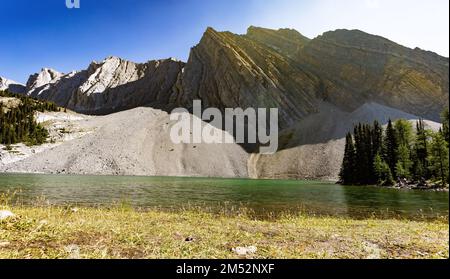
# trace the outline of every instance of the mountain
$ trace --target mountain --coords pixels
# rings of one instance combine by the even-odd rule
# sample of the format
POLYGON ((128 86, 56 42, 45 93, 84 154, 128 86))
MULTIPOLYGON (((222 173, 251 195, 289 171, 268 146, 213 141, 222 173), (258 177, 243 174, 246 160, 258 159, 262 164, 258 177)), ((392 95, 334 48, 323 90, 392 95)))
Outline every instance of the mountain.
POLYGON ((52 69, 47 68, 43 68, 39 73, 34 74, 29 77, 26 87, 28 92, 28 95, 32 95, 37 96, 39 95, 53 84, 59 81, 63 74, 56 71, 52 69))
POLYGON ((0 90, 4 90, 3 91, 7 90, 11 92, 12 93, 20 94, 24 94, 26 91, 26 90, 25 86, 21 84, 11 80, 1 77, 0 78, 0 90))
POLYGON ((262 28, 250 27, 246 35, 235 35, 228 32, 217 32, 209 28, 200 42, 192 51, 182 78, 183 96, 187 103, 194 98, 201 98, 211 105, 240 106, 279 107, 284 128, 309 114, 318 112, 317 102, 326 101, 350 112, 369 102, 375 102, 438 122, 440 114, 449 101, 449 59, 436 54, 418 49, 409 49, 381 37, 372 35, 356 30, 336 30, 310 40, 294 30, 282 29, 276 31, 262 28))
POLYGON ((192 100, 201 99, 205 105, 210 107, 227 108, 242 107, 279 108, 281 125, 286 127, 292 124, 297 120, 317 111, 317 99, 316 95, 319 83, 317 77, 297 67, 289 58, 266 46, 246 36, 235 35, 229 32, 218 32, 211 28, 208 28, 199 44, 191 50, 190 56, 178 83, 174 95, 174 102, 181 106, 187 106, 192 105, 192 100))
POLYGON ((369 102, 374 102, 438 122, 440 113, 449 102, 449 59, 427 51, 407 48, 381 37, 368 34, 358 30, 335 30, 311 39, 292 29, 274 30, 251 26, 244 35, 216 31, 212 28, 207 29, 198 45, 192 48, 188 61, 184 63, 173 59, 157 60, 144 63, 135 63, 112 56, 99 63, 93 61, 87 69, 63 75, 52 69, 44 69, 39 73, 32 75, 27 83, 27 95, 50 100, 81 113, 96 114, 106 114, 141 106, 150 106, 168 110, 176 106, 191 108, 194 99, 201 99, 205 106, 223 108, 232 107, 277 107, 280 112, 280 125, 285 128, 310 115, 319 112, 318 104, 323 100, 350 112, 369 102))
POLYGON ((93 61, 87 69, 67 74, 61 74, 53 70, 44 69, 39 73, 32 75, 27 82, 27 91, 29 96, 54 101, 60 106, 67 107, 78 112, 90 114, 106 114, 146 105, 155 107, 168 104, 169 94, 179 74, 185 63, 171 59, 152 61, 140 64, 124 60, 117 57, 110 57, 99 63, 93 61))
MULTIPOLYGON (((214 176, 225 172, 227 176, 234 172, 254 178, 306 178, 337 179, 344 151, 345 135, 357 122, 370 122, 377 120, 384 124, 390 119, 406 118, 412 122, 425 117, 429 128, 439 129, 440 114, 449 104, 449 59, 428 51, 407 48, 387 39, 357 30, 334 30, 311 39, 292 29, 274 30, 251 26, 245 34, 234 34, 230 32, 221 32, 208 28, 197 45, 193 47, 186 63, 171 59, 149 61, 145 63, 135 63, 112 56, 99 63, 93 61, 87 69, 65 74, 49 69, 44 69, 39 73, 32 75, 27 83, 26 95, 49 100, 80 113, 102 115, 127 110, 121 114, 106 117, 125 119, 140 110, 128 110, 143 106, 169 111, 175 107, 191 108, 193 100, 201 99, 204 107, 232 108, 241 107, 279 108, 280 150, 274 155, 250 154, 243 156, 240 148, 221 149, 219 159, 229 152, 229 166, 236 166, 222 172, 210 172, 208 168, 199 168, 198 172, 186 172, 182 165, 175 173, 214 176)), ((91 150, 102 158, 88 158, 101 161, 113 156, 107 146, 114 145, 124 157, 128 146, 136 144, 133 138, 113 138, 118 131, 111 128, 113 132, 105 134, 104 148, 91 150)), ((185 162, 189 161, 188 169, 204 160, 209 162, 211 151, 202 147, 205 153, 180 153, 175 157, 165 156, 161 162, 152 162, 154 168, 165 167, 164 160, 185 162)), ((62 146, 60 152, 78 158, 80 164, 73 167, 73 171, 90 171, 80 167, 85 155, 70 153, 74 146, 68 143, 68 152, 62 146)), ((157 172, 147 168, 145 172, 133 168, 126 174, 168 174, 162 169, 157 172)), ((152 123, 152 129, 166 131, 167 122, 152 123)), ((134 137, 131 124, 120 126, 125 134, 134 137)), ((18 170, 43 171, 26 167, 25 161, 18 170)), ((35 157, 36 166, 40 166, 40 157, 35 157)), ((150 140, 161 140, 152 136, 148 136, 150 140)), ((125 158, 117 164, 127 164, 125 158)), ((139 140, 147 137, 139 134, 139 140)), ((218 163, 210 161, 216 168, 218 163)), ((97 138, 88 144, 101 140, 97 138)))
POLYGON ((369 101, 375 102, 436 121, 440 120, 439 115, 449 101, 449 59, 427 51, 406 48, 379 36, 375 36, 356 30, 337 30, 332 32, 328 32, 314 39, 298 52, 296 61, 320 78, 322 85, 321 98, 346 109, 350 111, 355 109, 369 101))

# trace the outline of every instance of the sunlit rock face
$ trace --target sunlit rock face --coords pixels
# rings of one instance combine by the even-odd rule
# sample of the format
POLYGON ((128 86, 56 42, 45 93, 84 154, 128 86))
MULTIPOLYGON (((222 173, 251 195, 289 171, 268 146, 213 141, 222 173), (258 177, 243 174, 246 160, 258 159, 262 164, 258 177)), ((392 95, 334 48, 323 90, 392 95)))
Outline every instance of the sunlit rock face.
POLYGON ((47 68, 43 68, 39 73, 36 73, 30 76, 27 82, 26 88, 27 86, 28 95, 31 95, 36 96, 41 94, 48 85, 53 84, 59 81, 63 74, 52 69, 47 68))
POLYGON ((168 103, 172 89, 185 63, 171 59, 152 61, 143 64, 139 64, 112 57, 100 63, 92 63, 87 71, 88 73, 88 79, 74 93, 69 101, 68 106, 73 108, 78 111, 83 112, 94 111, 101 114, 134 108, 140 106, 165 107, 168 103))
POLYGON ((176 89, 173 102, 188 107, 193 99, 201 99, 206 106, 222 108, 230 107, 279 108, 281 126, 289 126, 297 120, 317 111, 317 99, 316 95, 319 84, 317 77, 311 75, 295 65, 290 59, 271 48, 246 36, 241 36, 226 32, 218 32, 209 27, 199 44, 192 49, 190 56, 176 89))
POLYGON ((115 57, 110 57, 99 63, 92 61, 88 69, 63 75, 56 75, 53 79, 48 75, 41 73, 31 76, 28 83, 30 96, 53 101, 60 105, 82 113, 95 114, 105 114, 147 105, 166 105, 173 87, 182 68, 184 63, 171 59, 152 61, 140 64, 131 62, 115 57), (43 80, 48 82, 39 82, 43 80))
POLYGON ((434 53, 416 49, 409 49, 381 37, 372 35, 356 30, 339 30, 328 32, 314 39, 304 46, 298 53, 296 61, 308 69, 320 79, 322 85, 320 94, 323 99, 352 111, 367 102, 372 101, 398 109, 433 120, 439 120, 439 115, 448 104, 449 98, 449 60, 434 53))

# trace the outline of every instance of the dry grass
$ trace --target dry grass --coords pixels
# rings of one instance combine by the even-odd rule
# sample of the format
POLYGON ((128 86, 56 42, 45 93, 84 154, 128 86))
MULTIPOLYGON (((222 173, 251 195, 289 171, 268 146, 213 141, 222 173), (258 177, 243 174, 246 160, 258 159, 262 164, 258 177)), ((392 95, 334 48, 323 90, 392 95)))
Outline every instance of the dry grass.
POLYGON ((253 219, 243 214, 236 216, 223 215, 191 210, 177 212, 147 211, 136 211, 129 207, 103 208, 81 208, 75 211, 69 207, 35 206, 31 207, 19 206, 11 206, 7 208, 16 214, 16 218, 0 221, 0 258, 172 258, 239 258, 230 248, 255 245, 259 250, 248 258, 449 258, 449 232, 448 219, 431 221, 391 220, 356 220, 332 217, 286 216, 267 221, 253 219), (190 237, 194 241, 185 241, 190 237))

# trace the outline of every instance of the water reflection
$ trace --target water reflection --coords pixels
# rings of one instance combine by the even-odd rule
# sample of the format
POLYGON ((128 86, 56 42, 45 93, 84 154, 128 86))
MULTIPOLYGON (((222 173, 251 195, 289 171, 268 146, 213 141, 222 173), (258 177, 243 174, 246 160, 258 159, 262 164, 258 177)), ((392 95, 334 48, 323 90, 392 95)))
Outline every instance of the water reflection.
POLYGON ((304 211, 311 214, 362 217, 377 215, 409 217, 420 215, 431 217, 448 214, 448 193, 425 192, 415 191, 402 191, 372 187, 347 187, 321 182, 225 179, 136 177, 82 176, 22 175, 0 174, 0 192, 12 191, 21 189, 20 199, 25 202, 34 201, 37 197, 44 196, 51 204, 107 205, 114 203, 126 202, 138 207, 156 207, 166 209, 180 208, 189 206, 207 208, 218 211, 226 207, 247 208, 254 212, 256 216, 263 216, 269 213, 293 212, 304 211))

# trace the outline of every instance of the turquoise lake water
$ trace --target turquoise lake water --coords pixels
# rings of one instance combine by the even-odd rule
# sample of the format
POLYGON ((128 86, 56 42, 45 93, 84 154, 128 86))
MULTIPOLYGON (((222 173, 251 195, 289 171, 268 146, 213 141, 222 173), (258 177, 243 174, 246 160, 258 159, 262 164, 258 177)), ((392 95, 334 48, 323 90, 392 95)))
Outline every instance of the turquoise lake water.
POLYGON ((295 213, 300 211, 311 214, 345 216, 364 218, 372 216, 392 216, 408 218, 421 217, 432 218, 449 214, 449 192, 433 192, 390 189, 375 187, 343 186, 325 182, 276 180, 219 179, 197 178, 128 177, 104 176, 72 176, 9 174, 0 174, 0 193, 12 192, 20 190, 16 197, 19 203, 31 203, 43 196, 49 203, 59 205, 102 206, 120 203, 142 208, 178 209, 192 207, 198 207, 214 211, 223 211, 241 208, 247 208, 257 216, 286 212, 295 213))

